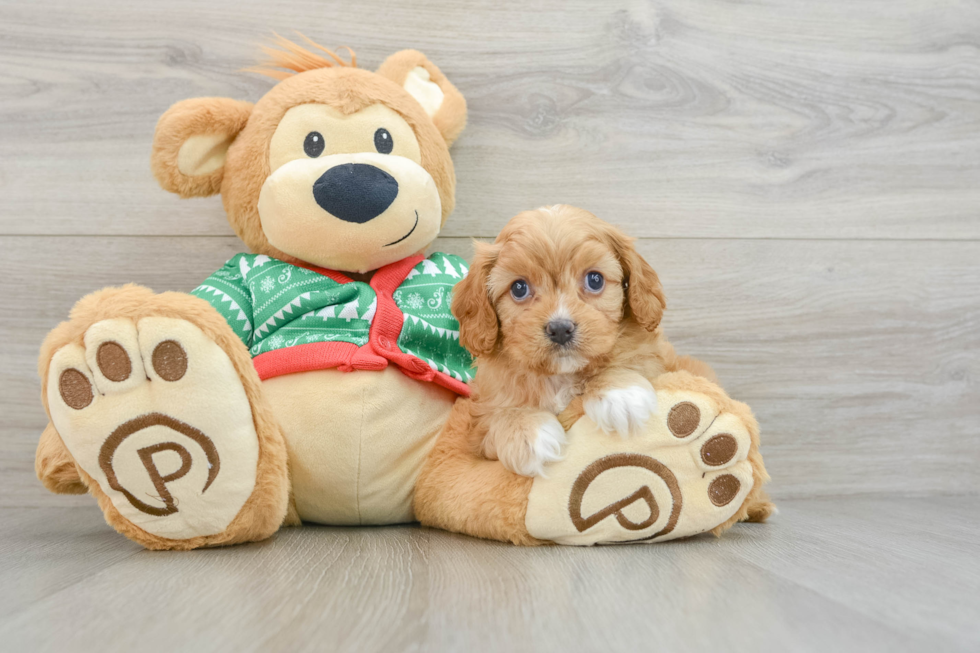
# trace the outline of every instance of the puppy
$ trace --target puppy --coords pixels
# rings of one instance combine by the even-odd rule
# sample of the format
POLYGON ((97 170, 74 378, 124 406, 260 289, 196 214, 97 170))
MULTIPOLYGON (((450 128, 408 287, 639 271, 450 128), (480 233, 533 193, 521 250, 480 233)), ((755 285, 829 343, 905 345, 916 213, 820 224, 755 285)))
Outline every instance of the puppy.
POLYGON ((633 239, 584 210, 563 204, 518 214, 504 228, 492 245, 477 243, 475 257, 468 276, 455 287, 452 309, 460 324, 460 340, 476 357, 477 371, 471 386, 471 422, 484 456, 498 460, 511 471, 526 476, 542 475, 544 463, 559 460, 566 433, 558 416, 569 426, 584 412, 605 432, 615 432, 626 437, 642 428, 656 408, 656 398, 650 380, 667 371, 682 369, 713 379, 710 367, 694 359, 678 357, 659 329, 665 303, 660 280, 651 266, 634 250, 633 239))

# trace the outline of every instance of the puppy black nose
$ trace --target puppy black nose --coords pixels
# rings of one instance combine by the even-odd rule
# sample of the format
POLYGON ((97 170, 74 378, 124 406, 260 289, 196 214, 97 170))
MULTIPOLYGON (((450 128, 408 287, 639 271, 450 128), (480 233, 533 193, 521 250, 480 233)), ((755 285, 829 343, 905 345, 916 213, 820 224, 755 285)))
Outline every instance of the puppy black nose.
POLYGON ((398 184, 394 177, 374 165, 349 163, 335 166, 323 173, 313 184, 313 195, 318 205, 332 215, 344 221, 356 223, 365 223, 380 215, 393 203, 398 193, 398 184))
POLYGON ((573 337, 576 325, 571 321, 566 319, 550 320, 545 327, 546 334, 551 341, 559 345, 563 345, 569 342, 573 337))

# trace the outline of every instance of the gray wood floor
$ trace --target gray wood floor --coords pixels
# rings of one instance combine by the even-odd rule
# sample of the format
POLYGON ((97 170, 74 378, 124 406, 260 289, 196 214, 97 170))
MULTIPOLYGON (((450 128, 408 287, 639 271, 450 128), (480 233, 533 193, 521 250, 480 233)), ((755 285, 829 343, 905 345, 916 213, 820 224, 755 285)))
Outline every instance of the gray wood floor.
POLYGON ((980 579, 976 497, 945 497, 910 499, 852 497, 784 501, 779 519, 768 525, 739 525, 723 538, 704 537, 661 545, 620 547, 523 549, 415 527, 287 529, 267 543, 187 553, 148 552, 114 534, 94 508, 0 508, 4 526, 0 532, 0 640, 9 651, 121 650, 338 651, 837 651, 977 651, 980 644, 977 628, 980 579))
POLYGON ((953 0, 759 0, 468 1, 174 0, 168 2, 0 0, 0 454, 0 649, 244 649, 595 650, 977 650, 980 454, 980 4, 953 0), (351 45, 366 68, 403 46, 423 50, 469 98, 470 124, 453 149, 459 182, 457 207, 435 247, 468 256, 471 238, 492 237, 517 210, 558 202, 576 203, 629 230, 663 279, 669 300, 664 328, 680 350, 712 362, 730 393, 752 405, 762 425, 764 451, 782 513, 769 526, 738 526, 729 537, 642 548, 522 550, 414 528, 291 530, 267 544, 188 554, 147 554, 107 529, 89 497, 50 496, 33 477, 33 450, 45 422, 34 364, 39 342, 81 295, 106 285, 137 281, 158 290, 189 290, 240 249, 217 199, 180 201, 158 189, 148 168, 154 122, 171 103, 188 97, 222 95, 255 101, 270 81, 243 72, 272 30, 288 35, 296 28, 328 46, 351 45))

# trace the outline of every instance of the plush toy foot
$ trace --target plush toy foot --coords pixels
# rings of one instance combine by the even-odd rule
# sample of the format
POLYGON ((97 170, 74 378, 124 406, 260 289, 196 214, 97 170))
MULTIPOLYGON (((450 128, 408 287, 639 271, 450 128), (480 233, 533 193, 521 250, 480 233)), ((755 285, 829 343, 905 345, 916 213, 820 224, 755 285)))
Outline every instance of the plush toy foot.
POLYGON ((254 419, 251 402, 239 373, 226 352, 190 320, 153 316, 139 319, 117 318, 95 322, 85 329, 83 338, 59 348, 50 359, 46 395, 52 421, 89 487, 98 498, 108 520, 118 531, 149 548, 178 549, 261 539, 276 531, 285 514, 288 491, 284 463, 260 465, 260 459, 281 436, 257 432, 276 428, 262 419, 254 419))
POLYGON ((568 441, 563 461, 545 466, 546 477, 535 478, 529 495, 525 523, 530 536, 563 544, 585 545, 634 541, 662 541, 714 530, 748 517, 749 493, 761 494, 761 485, 767 477, 758 452, 757 426, 747 406, 731 400, 713 383, 682 371, 662 376, 655 383, 658 410, 640 433, 627 440, 613 434, 606 434, 588 418, 579 419, 567 433, 568 441))

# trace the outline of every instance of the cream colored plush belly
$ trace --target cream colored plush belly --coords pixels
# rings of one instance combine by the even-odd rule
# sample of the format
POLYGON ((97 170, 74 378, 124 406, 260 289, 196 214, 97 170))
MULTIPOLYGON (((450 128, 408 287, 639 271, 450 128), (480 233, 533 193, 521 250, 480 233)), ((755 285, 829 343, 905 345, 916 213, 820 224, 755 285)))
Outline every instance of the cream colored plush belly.
POLYGON ((396 369, 390 367, 380 371, 360 371, 344 373, 332 369, 292 374, 268 379, 262 383, 287 441, 292 488, 301 520, 327 524, 387 524, 413 521, 412 498, 418 473, 450 411, 455 394, 436 385, 411 380, 396 369))

